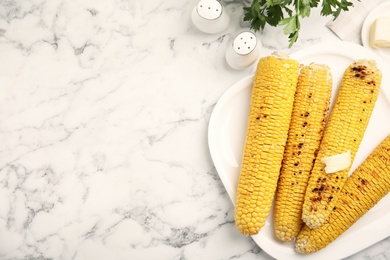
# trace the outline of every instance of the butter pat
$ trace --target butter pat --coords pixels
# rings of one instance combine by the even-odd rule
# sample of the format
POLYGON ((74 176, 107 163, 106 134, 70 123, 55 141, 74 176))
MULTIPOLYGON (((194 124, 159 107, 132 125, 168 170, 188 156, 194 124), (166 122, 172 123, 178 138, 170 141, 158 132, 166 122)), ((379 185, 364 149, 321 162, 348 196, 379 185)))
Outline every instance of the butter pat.
POLYGON ((390 17, 378 17, 373 23, 371 26, 370 31, 370 45, 374 48, 386 48, 390 47, 390 17))
POLYGON ((324 170, 328 175, 328 173, 332 173, 343 170, 347 169, 351 164, 351 154, 349 149, 347 152, 323 158, 321 160, 326 166, 324 170))

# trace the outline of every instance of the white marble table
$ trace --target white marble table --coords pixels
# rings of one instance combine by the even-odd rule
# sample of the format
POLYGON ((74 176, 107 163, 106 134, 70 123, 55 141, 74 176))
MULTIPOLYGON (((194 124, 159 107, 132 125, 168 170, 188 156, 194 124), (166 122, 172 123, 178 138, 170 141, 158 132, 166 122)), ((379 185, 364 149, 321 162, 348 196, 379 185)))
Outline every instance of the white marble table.
MULTIPOLYGON (((249 27, 242 20, 243 1, 225 1, 226 8, 231 16, 231 23, 227 31, 214 35, 205 35, 192 26, 189 14, 198 1, 148 0, 85 1, 43 0, 16 1, 2 0, 0 6, 0 259, 29 259, 82 260, 119 259, 272 259, 250 239, 238 234, 233 221, 233 207, 213 165, 208 149, 207 130, 210 115, 219 97, 235 82, 249 74, 251 70, 235 71, 227 66, 224 59, 227 43, 233 34, 249 27)), ((332 18, 324 18, 314 12, 310 18, 303 21, 299 41, 289 50, 286 38, 280 29, 267 27, 261 36, 265 55, 277 50, 289 53, 320 42, 340 40, 324 26, 332 18)), ((348 259, 388 259, 390 255, 390 239, 386 239, 348 259)))

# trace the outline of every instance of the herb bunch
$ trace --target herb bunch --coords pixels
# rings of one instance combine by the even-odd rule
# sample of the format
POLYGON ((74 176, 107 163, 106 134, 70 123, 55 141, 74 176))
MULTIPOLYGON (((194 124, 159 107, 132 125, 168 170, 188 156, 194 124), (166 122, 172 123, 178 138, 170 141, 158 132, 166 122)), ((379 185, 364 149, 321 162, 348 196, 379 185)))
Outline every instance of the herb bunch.
MULTIPOLYGON (((317 7, 321 0, 253 0, 251 6, 244 7, 244 21, 250 21, 252 29, 256 31, 263 30, 266 24, 273 26, 283 26, 284 34, 289 36, 289 48, 297 41, 300 28, 300 18, 309 17, 312 8, 317 7)), ((323 16, 327 16, 332 15, 336 19, 342 11, 348 11, 348 8, 353 5, 352 3, 347 0, 322 0, 320 14, 323 16)))

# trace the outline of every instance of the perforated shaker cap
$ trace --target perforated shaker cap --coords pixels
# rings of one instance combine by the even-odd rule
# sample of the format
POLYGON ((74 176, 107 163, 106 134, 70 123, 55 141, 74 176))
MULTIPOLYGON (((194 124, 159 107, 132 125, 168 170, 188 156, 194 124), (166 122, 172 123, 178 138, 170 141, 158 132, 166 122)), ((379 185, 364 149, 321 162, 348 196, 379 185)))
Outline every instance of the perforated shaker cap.
POLYGON ((255 35, 251 32, 243 32, 236 36, 236 37, 233 42, 233 49, 237 54, 242 55, 246 55, 252 52, 256 47, 257 43, 257 39, 255 35))
POLYGON ((202 0, 198 3, 197 7, 197 11, 200 17, 201 17, 208 20, 212 20, 216 19, 220 17, 222 13, 222 5, 216 0, 202 0))

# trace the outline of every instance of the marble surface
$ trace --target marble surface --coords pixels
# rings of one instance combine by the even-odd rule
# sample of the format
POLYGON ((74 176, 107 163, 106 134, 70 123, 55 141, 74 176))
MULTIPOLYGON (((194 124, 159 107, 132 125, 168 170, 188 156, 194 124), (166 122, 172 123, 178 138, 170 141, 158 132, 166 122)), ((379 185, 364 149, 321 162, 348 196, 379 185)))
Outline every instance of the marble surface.
MULTIPOLYGON (((236 71, 228 67, 224 59, 227 43, 236 32, 249 28, 243 21, 242 7, 249 1, 223 1, 231 20, 229 28, 220 34, 207 35, 194 28, 189 16, 197 1, 127 0, 100 1, 30 0, 23 1, 1 0, 0 5, 0 259, 54 259, 58 260, 141 259, 272 259, 249 238, 238 234, 233 221, 233 207, 215 169, 208 150, 207 133, 209 118, 218 98, 235 82, 251 73, 251 69, 236 71)), ((280 28, 266 28, 260 36, 264 46, 263 56, 277 50, 289 53, 320 42, 340 40, 324 26, 331 18, 321 17, 315 9, 311 17, 302 21, 302 31, 298 41, 290 50, 286 38, 280 28)), ((390 255, 390 237, 358 253, 348 259, 388 259, 390 255)))

